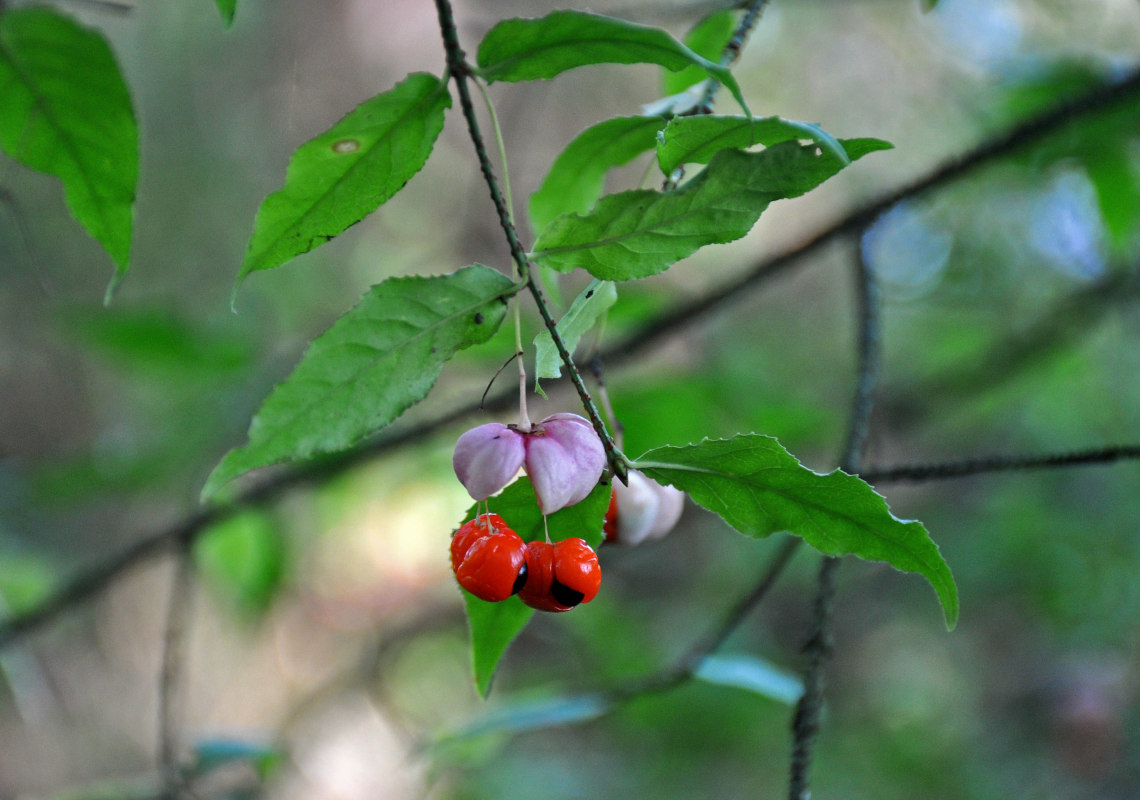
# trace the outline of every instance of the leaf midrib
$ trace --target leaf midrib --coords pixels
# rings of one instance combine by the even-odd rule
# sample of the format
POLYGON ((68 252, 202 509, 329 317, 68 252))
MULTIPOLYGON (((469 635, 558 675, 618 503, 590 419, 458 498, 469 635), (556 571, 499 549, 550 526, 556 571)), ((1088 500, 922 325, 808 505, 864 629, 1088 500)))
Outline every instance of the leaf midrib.
MULTIPOLYGON (((640 227, 628 233, 592 240, 588 243, 576 244, 537 250, 530 254, 534 260, 538 260, 546 256, 572 252, 589 251, 604 246, 618 244, 630 239, 651 234, 680 236, 660 229, 692 215, 713 208, 711 203, 700 207, 700 211, 693 211, 691 205, 684 211, 668 217, 651 227, 640 227)), ((740 194, 770 195, 768 192, 741 187, 716 195, 713 199, 718 202, 727 198, 740 194)), ((650 195, 655 195, 651 205, 663 203, 672 198, 687 196, 682 192, 675 192, 670 195, 650 191, 650 195)), ((684 234, 687 238, 700 237, 700 234, 684 234)), ((575 214, 580 220, 585 216, 575 214)), ((610 195, 617 198, 622 195, 610 195)), ((621 193, 629 195, 633 193, 621 193)))
MULTIPOLYGON (((872 528, 849 515, 821 505, 800 496, 791 494, 774 487, 765 487, 763 491, 770 492, 801 505, 809 506, 826 514, 839 517, 882 540, 896 542, 879 534, 872 528)), ((671 469, 711 475, 720 478, 747 485, 741 476, 710 469, 672 462, 650 462, 634 461, 633 467, 642 471, 646 469, 671 469)), ((920 563, 930 566, 927 560, 911 549, 900 543, 900 547, 920 563)), ((766 469, 793 469, 777 465, 766 469)), ((896 520, 905 527, 908 523, 901 520, 896 520)), ((826 475, 834 475, 837 470, 826 475)), ((943 570, 938 569, 938 573, 942 574, 943 570)), ((940 564, 934 564, 937 569, 940 564)))
MULTIPOLYGON (((7 29, 0 25, 0 51, 11 66, 20 84, 24 86, 32 97, 34 105, 49 122, 58 139, 62 142, 70 157, 72 165, 76 168, 88 198, 99 198, 93 178, 88 172, 82 159, 78 157, 79 149, 76 141, 66 133, 66 127, 61 125, 47 97, 37 90, 37 85, 21 67, 20 63, 13 55, 7 36, 2 35, 7 29)), ((105 234, 111 225, 106 215, 105 203, 95 202, 94 204, 100 224, 100 230, 105 234)), ((28 130, 30 119, 26 119, 19 138, 21 141, 28 130)), ((118 267, 118 257, 112 256, 118 267)), ((63 181, 65 189, 68 181, 63 181)), ((55 175, 62 180, 63 176, 55 175)))
MULTIPOLYGON (((489 303, 517 292, 518 288, 514 283, 502 291, 490 297, 473 302, 459 310, 425 327, 419 329, 413 335, 401 340, 398 344, 367 360, 365 364, 351 373, 351 377, 330 385, 335 388, 355 382, 361 375, 374 369, 377 364, 386 359, 393 353, 416 341, 429 332, 437 330, 444 325, 489 303)), ((332 390, 323 392, 311 402, 303 406, 295 413, 285 417, 285 427, 290 426, 297 420, 309 415, 312 410, 326 403, 332 390)), ((263 447, 281 440, 282 425, 277 425, 275 434, 260 440, 263 447)), ((342 342, 333 345, 338 347, 344 344, 358 344, 358 342, 342 342)), ((372 350, 376 347, 369 345, 372 350)))

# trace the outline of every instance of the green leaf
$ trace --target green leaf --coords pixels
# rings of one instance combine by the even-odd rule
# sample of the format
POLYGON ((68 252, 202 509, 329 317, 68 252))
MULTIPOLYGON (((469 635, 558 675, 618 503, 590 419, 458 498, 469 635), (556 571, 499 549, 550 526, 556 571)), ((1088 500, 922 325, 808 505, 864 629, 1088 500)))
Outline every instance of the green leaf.
MULTIPOLYGON (((613 282, 594 280, 580 293, 564 316, 558 321, 557 326, 564 343, 572 354, 581 337, 595 325, 597 321, 618 299, 613 282)), ((533 339, 536 350, 535 367, 535 380, 560 378, 562 362, 549 331, 543 330, 533 339)))
POLYGON ((948 629, 955 626, 958 613, 958 599, 955 579, 921 522, 900 520, 891 514, 884 498, 859 478, 836 470, 823 476, 804 467, 772 437, 746 433, 730 439, 708 440, 680 447, 662 447, 648 452, 633 465, 658 482, 670 484, 688 493, 695 502, 717 514, 741 533, 758 538, 783 530, 799 536, 822 553, 834 556, 851 554, 867 560, 887 562, 901 571, 921 573, 935 589, 943 608, 948 629))
POLYGON ((34 610, 42 604, 57 587, 59 568, 42 557, 28 553, 7 551, 0 553, 0 619, 34 610))
POLYGON ((817 125, 774 117, 756 119, 740 116, 692 116, 674 118, 664 129, 658 140, 657 149, 658 159, 663 173, 670 174, 678 167, 690 163, 707 164, 716 153, 725 149, 741 149, 759 145, 771 146, 786 141, 811 139, 831 153, 845 166, 850 161, 842 145, 817 125))
POLYGON ((227 27, 231 26, 235 17, 237 0, 216 0, 217 7, 227 27))
POLYGON ((568 69, 591 64, 614 63, 620 64, 653 63, 672 71, 679 71, 689 66, 696 66, 728 88, 742 108, 747 108, 737 82, 728 69, 697 54, 663 30, 610 17, 577 11, 556 11, 537 19, 508 19, 497 24, 485 36, 479 47, 477 56, 478 72, 487 82, 502 81, 512 82, 552 78, 568 69))
POLYGON ((266 609, 274 599, 284 580, 287 554, 281 533, 265 513, 250 512, 233 517, 215 526, 195 542, 194 557, 198 566, 215 586, 242 610, 258 614, 266 609))
MULTIPOLYGON (((603 537, 602 527, 612 491, 608 484, 600 484, 582 501, 548 516, 545 527, 529 478, 524 477, 509 486, 499 495, 489 500, 491 511, 500 515, 515 532, 527 542, 543 538, 548 527, 551 540, 555 541, 578 536, 596 549, 603 537)), ((497 603, 486 602, 461 589, 464 596, 471 636, 474 678, 479 694, 485 697, 489 692, 496 668, 507 648, 535 612, 516 597, 497 603)), ((477 509, 473 505, 464 521, 474 519, 477 509)))
POLYGON ((276 387, 252 421, 247 447, 230 451, 210 476, 202 493, 205 498, 237 476, 257 467, 341 450, 385 426, 428 393, 446 361, 458 350, 487 341, 500 326, 506 310, 504 299, 518 291, 514 283, 499 272, 477 264, 445 276, 392 278, 373 287, 359 304, 313 342, 292 375, 276 387))
MULTIPOLYGON (((696 24, 685 38, 685 45, 702 57, 712 60, 717 60, 732 37, 736 26, 736 14, 729 10, 721 10, 713 13, 696 24)), ((690 66, 676 72, 665 71, 662 76, 664 95, 675 95, 706 79, 707 75, 697 66, 690 66)))
POLYGON ((1133 241, 1140 215, 1140 179, 1132 165, 1133 161, 1125 144, 1103 142, 1098 146, 1088 148, 1081 158, 1095 191, 1101 216, 1114 251, 1123 254, 1127 252, 1133 241))
POLYGON ((742 689, 793 707, 803 694, 802 682, 795 676, 789 674, 763 659, 744 655, 706 656, 694 673, 694 677, 709 683, 742 689))
MULTIPOLYGON (((556 218, 539 236, 532 259, 565 273, 579 267, 604 280, 629 280, 657 274, 705 245, 724 243, 741 238, 751 229, 769 203, 805 193, 841 170, 846 165, 832 153, 810 145, 785 142, 755 153, 727 149, 716 154, 701 173, 675 192, 640 190, 605 196, 588 215, 568 214, 556 218)), ((890 145, 875 139, 843 140, 843 146, 852 160, 890 145)))
POLYGON ((398 192, 424 165, 443 126, 445 112, 451 101, 445 85, 433 75, 416 72, 392 89, 361 104, 330 129, 300 146, 289 163, 284 188, 268 196, 260 207, 238 282, 251 272, 277 267, 298 255, 310 251, 354 225, 398 192))
POLYGON ((107 291, 107 301, 129 268, 134 204, 138 172, 138 132, 129 93, 104 37, 49 8, 28 7, 4 11, 0 16, 0 149, 26 166, 57 176, 63 184, 66 201, 71 213, 111 256, 116 269, 107 291))
POLYGON ((610 119, 586 129, 576 137, 556 159, 541 186, 530 198, 529 213, 532 229, 537 233, 559 214, 570 212, 585 213, 591 209, 603 192, 605 175, 608 170, 626 163, 640 154, 653 149, 656 145, 658 131, 665 125, 666 120, 655 116, 649 117, 641 116, 610 119))
POLYGON ((923 12, 928 12, 933 10, 938 4, 939 0, 920 0, 923 12))

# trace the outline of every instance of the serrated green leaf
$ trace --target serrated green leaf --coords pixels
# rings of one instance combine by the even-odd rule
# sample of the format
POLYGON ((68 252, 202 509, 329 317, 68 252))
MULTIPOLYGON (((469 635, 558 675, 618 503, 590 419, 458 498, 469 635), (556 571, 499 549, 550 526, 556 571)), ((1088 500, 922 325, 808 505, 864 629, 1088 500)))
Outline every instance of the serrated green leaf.
MULTIPOLYGON (((736 26, 736 14, 729 10, 722 10, 713 13, 696 24, 686 36, 684 41, 685 45, 702 57, 712 60, 717 60, 732 37, 736 26)), ((690 66, 676 72, 665 71, 662 76, 664 95, 675 95, 706 79, 707 75, 698 67, 690 66)))
POLYGON ((854 555, 867 560, 887 562, 901 571, 921 573, 930 583, 941 601, 948 629, 955 626, 958 613, 958 596, 954 579, 938 548, 919 521, 902 521, 891 514, 884 498, 858 477, 836 470, 827 474, 816 473, 803 466, 772 437, 748 433, 731 439, 709 440, 681 447, 663 447, 647 452, 633 465, 658 482, 670 484, 688 493, 695 502, 718 515, 740 532, 756 538, 787 530, 828 556, 854 555))
MULTIPOLYGON (((557 323, 558 330, 568 350, 573 353, 582 335, 591 330, 598 320, 618 299, 613 282, 594 280, 580 293, 566 313, 557 323)), ((533 339, 536 351, 535 364, 535 380, 560 378, 562 362, 549 331, 543 330, 533 339)))
POLYGON ((676 72, 690 66, 696 66, 728 88, 742 108, 747 108, 737 82, 728 69, 697 54, 663 30, 597 14, 569 10, 556 11, 537 19, 508 19, 497 24, 485 36, 479 47, 477 56, 478 72, 487 82, 502 81, 511 82, 548 79, 572 68, 591 64, 614 63, 621 64, 652 63, 676 72))
POLYGON ((232 25, 236 12, 237 0, 216 0, 217 7, 227 27, 232 25))
MULTIPOLYGON (((532 259, 565 273, 579 267, 604 280, 631 280, 657 274, 705 245, 725 243, 743 237, 752 227, 770 202, 804 194, 846 166, 833 154, 811 145, 785 142, 755 153, 727 149, 714 155, 706 169, 678 190, 666 192, 640 190, 604 196, 588 215, 568 214, 556 218, 538 237, 532 259)), ((852 160, 891 145, 874 139, 843 140, 843 146, 852 160)))
POLYGON ((477 264, 446 276, 392 278, 372 287, 359 304, 313 342, 292 374, 272 392, 251 423, 248 445, 227 454, 208 479, 202 495, 206 497, 237 476, 257 467, 339 451, 386 426, 429 392, 445 362, 459 350, 488 340, 500 326, 507 306, 503 299, 517 292, 518 287, 501 273, 477 264))
POLYGON ((707 164, 717 152, 727 149, 743 149, 758 145, 770 146, 787 141, 811 139, 834 155, 844 165, 850 163, 847 154, 841 143, 817 125, 774 117, 752 119, 742 116, 692 116, 675 118, 667 124, 657 142, 657 155, 663 173, 670 174, 678 167, 690 163, 707 164))
POLYGON ((655 149, 658 131, 666 124, 665 118, 640 116, 610 119, 586 129, 575 138, 556 159, 541 186, 530 198, 529 215, 532 228, 537 234, 553 219, 564 212, 584 213, 590 210, 602 194, 606 172, 610 169, 627 163, 640 154, 655 149))
POLYGON ((70 212, 111 256, 116 269, 107 291, 107 300, 129 267, 135 194, 138 175, 138 131, 127 88, 104 36, 47 7, 29 7, 4 11, 0 16, 0 148, 18 162, 60 178, 70 212))
POLYGON ((277 595, 285 576, 287 552, 281 533, 266 514, 253 511, 235 516, 215 526, 196 540, 193 553, 197 565, 211 583, 224 595, 243 611, 259 614, 267 608, 277 595))
MULTIPOLYGON (((529 479, 524 476, 489 501, 491 511, 500 515, 525 542, 543 538, 548 528, 552 542, 577 536, 596 548, 603 538, 602 528, 611 493, 609 485, 599 485, 584 500, 548 516, 545 526, 529 479)), ((507 648, 535 612, 516 597, 497 603, 485 602, 460 589, 464 596, 471 635, 473 667, 476 686, 481 696, 487 696, 497 666, 507 648)), ((463 521, 472 520, 477 512, 474 505, 463 521)))
POLYGON ((444 114, 451 101, 445 85, 433 75, 415 72, 394 88, 363 103, 327 131, 301 145, 290 160, 284 187, 266 198, 259 209, 245 259, 238 277, 238 282, 253 271, 271 269, 317 247, 363 219, 400 190, 424 166, 444 123, 444 114))

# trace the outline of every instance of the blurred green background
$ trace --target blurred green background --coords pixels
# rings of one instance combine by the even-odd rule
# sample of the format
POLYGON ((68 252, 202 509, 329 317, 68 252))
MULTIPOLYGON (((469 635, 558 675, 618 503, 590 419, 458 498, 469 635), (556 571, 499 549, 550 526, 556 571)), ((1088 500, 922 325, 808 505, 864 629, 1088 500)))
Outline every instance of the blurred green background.
MULTIPOLYGON (((132 268, 110 308, 101 306, 111 262, 67 215, 57 181, 0 160, 0 374, 0 601, 9 613, 29 608, 68 576, 194 510, 204 477, 227 449, 241 443, 252 412, 316 336, 373 284, 393 274, 448 272, 473 261, 507 268, 508 255, 455 110, 428 166, 385 208, 314 253, 246 281, 232 315, 228 299, 259 201, 280 186, 291 151, 412 70, 443 71, 434 7, 428 0, 240 0, 234 28, 225 30, 211 1, 139 2, 124 12, 79 1, 56 6, 107 34, 131 89, 141 127, 141 177, 132 268)), ((267 796, 318 798, 599 798, 784 797, 791 709, 769 694, 697 680, 584 723, 509 733, 524 717, 508 713, 476 735, 468 726, 495 711, 618 685, 669 665, 755 583, 779 543, 748 541, 692 505, 670 538, 632 550, 604 550, 605 586, 596 601, 571 614, 536 617, 508 652, 488 702, 475 696, 460 600, 445 558, 448 537, 469 503, 449 467, 456 428, 227 522, 200 540, 180 704, 187 759, 260 763, 267 796)), ((832 469, 841 444, 855 364, 850 266, 858 245, 882 281, 885 359, 867 463, 883 465, 1077 449, 1140 440, 1140 331, 1135 274, 1140 213, 1140 102, 1078 125, 948 187, 892 209, 861 241, 834 247, 609 371, 609 388, 630 452, 750 430, 775 435, 813 469, 832 469)), ((817 798, 1137 798, 1140 790, 1140 465, 1124 464, 881 487, 898 516, 923 519, 958 578, 963 608, 957 631, 945 633, 935 598, 921 579, 852 560, 841 570, 834 659, 814 784, 817 798)), ((745 241, 706 250, 662 276, 622 288, 603 345, 663 310, 732 280, 765 256, 797 244, 845 212, 1096 83, 1120 77, 1140 61, 1140 6, 1131 0, 944 0, 927 15, 916 0, 774 2, 750 40, 736 71, 753 111, 820 123, 832 135, 884 137, 897 149, 868 157, 805 198, 775 204, 745 241)), ((163 560, 133 570, 96 599, 0 654, 0 797, 144 795, 155 772, 159 661, 172 568, 163 560)), ((650 67, 594 67, 547 82, 491 88, 504 131, 518 211, 558 151, 586 126, 658 99, 661 77, 650 67)), ((817 559, 802 551, 774 593, 720 649, 760 677, 800 673, 817 559)), ((406 426, 477 398, 512 346, 507 334, 450 365, 430 397, 399 423, 406 426)), ((608 0, 590 6, 683 33, 713 4, 608 0)), ((545 1, 457 0, 466 50, 498 19, 553 9, 545 1)), ((220 770, 213 796, 236 796, 255 770, 238 762, 220 770)), ((613 190, 637 184, 644 161, 614 175, 613 190)), ((542 409, 574 408, 560 389, 542 409)))

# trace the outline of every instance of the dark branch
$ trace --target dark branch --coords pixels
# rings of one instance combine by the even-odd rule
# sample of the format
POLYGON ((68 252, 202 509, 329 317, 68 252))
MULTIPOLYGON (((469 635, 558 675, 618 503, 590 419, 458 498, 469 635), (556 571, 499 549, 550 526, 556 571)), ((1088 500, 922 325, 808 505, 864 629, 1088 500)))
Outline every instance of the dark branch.
MULTIPOLYGON (((751 32, 759 20, 769 0, 752 0, 748 5, 732 36, 722 52, 720 62, 721 66, 727 67, 735 63, 751 32)), ((703 115, 711 114, 714 101, 720 87, 720 82, 710 79, 707 83, 700 101, 692 113, 703 115)))
MULTIPOLYGON (((831 626, 836 588, 836 578, 841 559, 833 557, 824 557, 820 568, 817 592, 813 608, 813 632, 805 646, 808 662, 805 672, 803 693, 793 718, 793 741, 790 765, 789 800, 809 800, 811 770, 822 708, 826 666, 833 648, 831 626)), ((864 459, 876 389, 881 369, 881 340, 880 295, 875 277, 866 263, 860 241, 855 241, 854 248, 857 316, 858 326, 857 338, 858 344, 855 386, 850 408, 848 430, 840 461, 841 470, 857 473, 864 459)))
POLYGON ((1130 460, 1140 460, 1140 445, 1121 445, 1079 451, 1031 456, 998 455, 947 463, 919 465, 906 465, 872 468, 860 474, 863 479, 874 484, 884 483, 925 482, 936 480, 959 478, 991 473, 1082 466, 1103 466, 1130 460))

